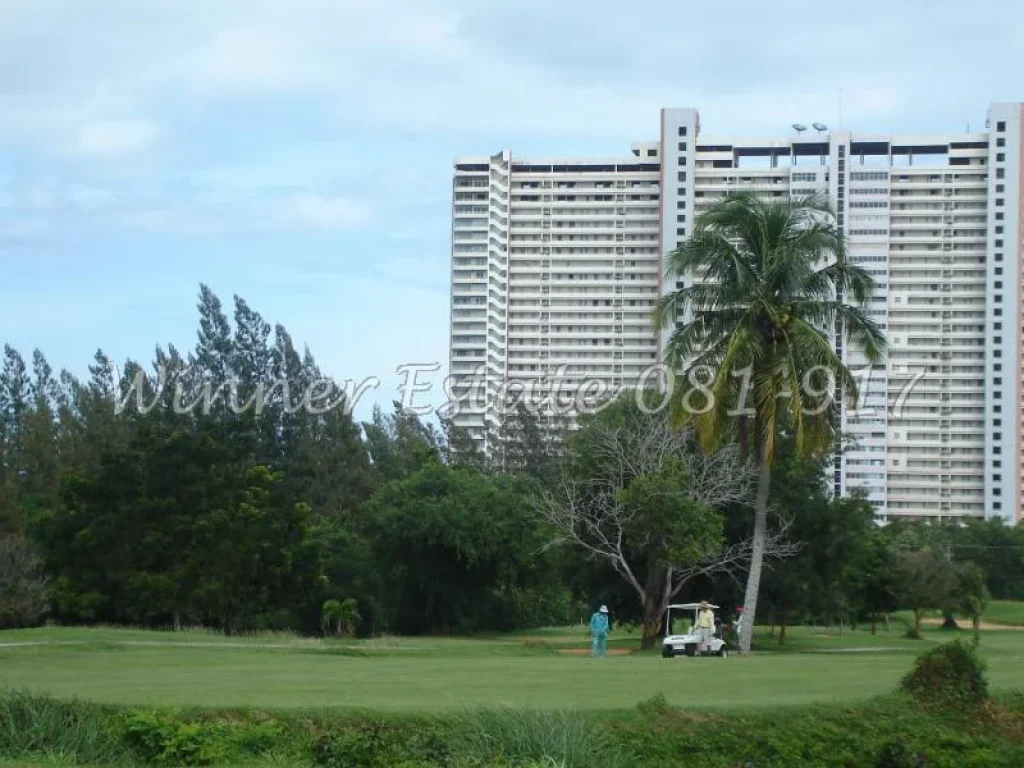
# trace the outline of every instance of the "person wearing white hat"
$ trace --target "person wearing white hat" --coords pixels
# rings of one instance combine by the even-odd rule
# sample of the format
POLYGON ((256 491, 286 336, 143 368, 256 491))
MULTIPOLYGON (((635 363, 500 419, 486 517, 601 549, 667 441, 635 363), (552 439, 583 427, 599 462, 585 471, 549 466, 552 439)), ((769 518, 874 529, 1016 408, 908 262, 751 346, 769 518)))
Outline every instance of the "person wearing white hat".
POLYGON ((590 629, 592 640, 592 657, 597 658, 605 657, 607 645, 607 637, 609 629, 608 610, 605 605, 601 605, 600 609, 594 613, 590 621, 590 629))

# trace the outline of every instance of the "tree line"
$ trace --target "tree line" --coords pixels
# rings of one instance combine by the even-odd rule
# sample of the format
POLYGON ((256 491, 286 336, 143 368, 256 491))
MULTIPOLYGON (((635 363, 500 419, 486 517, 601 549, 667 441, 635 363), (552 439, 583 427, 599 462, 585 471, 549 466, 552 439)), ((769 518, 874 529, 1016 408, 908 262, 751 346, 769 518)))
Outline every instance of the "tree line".
POLYGON ((641 625, 644 647, 654 643, 669 601, 708 598, 746 611, 738 646, 749 650, 755 620, 784 628, 794 622, 877 622, 898 605, 913 610, 915 633, 927 608, 979 616, 987 598, 1023 598, 1022 530, 997 521, 878 527, 864 498, 831 499, 824 478, 830 451, 844 439, 838 432, 839 396, 856 403, 856 382, 831 341, 831 333, 879 360, 886 338, 862 309, 873 287, 869 274, 846 259, 842 231, 822 200, 766 201, 742 194, 727 196, 697 219, 692 237, 667 257, 671 274, 682 282, 655 308, 654 325, 670 332, 665 357, 692 385, 695 371, 709 371, 712 381, 674 391, 670 409, 651 409, 644 393, 623 396, 555 438, 521 402, 493 437, 498 450, 480 457, 468 435, 450 424, 432 425, 396 408, 356 425, 345 388, 323 375, 308 348, 300 354, 284 327, 272 327, 241 298, 234 298, 232 324, 215 294, 202 287, 196 348, 158 347, 150 370, 128 359, 119 381, 101 350, 83 383, 65 371, 56 376, 40 351, 28 362, 7 346, 0 387, 0 528, 11 568, 0 567, 0 627, 40 620, 215 626, 228 633, 251 629, 424 633, 498 630, 577 621, 599 602, 612 606, 616 619, 641 625))
MULTIPOLYGON (((159 345, 149 366, 125 360, 117 379, 108 356, 98 350, 85 380, 54 370, 40 351, 27 358, 6 345, 0 375, 0 628, 40 623, 124 623, 152 627, 209 626, 228 633, 281 628, 304 633, 467 633, 580 622, 600 602, 611 606, 615 621, 641 624, 646 645, 654 641, 667 600, 709 599, 729 607, 741 604, 752 551, 752 516, 757 470, 734 446, 702 451, 697 431, 676 426, 669 411, 652 414, 630 395, 582 421, 580 429, 552 442, 528 408, 517 408, 496 439, 500 448, 489 459, 473 453, 469 437, 450 425, 428 423, 396 407, 357 424, 341 387, 323 374, 310 350, 297 350, 285 327, 272 325, 238 296, 230 314, 205 285, 199 293, 197 342, 190 351, 159 345), (311 391, 331 407, 299 407, 295 399, 311 391), (140 401, 125 397, 131 385, 138 385, 140 401)), ((774 480, 765 508, 769 523, 761 598, 763 623, 877 621, 893 608, 960 610, 990 596, 1024 600, 1024 534, 993 520, 954 526, 875 525, 866 500, 829 498, 823 457, 802 458, 784 427, 775 446, 774 480)))
POLYGON ((70 623, 110 622, 158 626, 206 625, 232 632, 262 628, 317 632, 323 625, 324 604, 356 604, 362 631, 474 631, 549 620, 556 609, 564 621, 566 592, 551 574, 557 559, 536 556, 538 529, 528 503, 533 488, 529 477, 489 475, 447 463, 448 443, 441 431, 401 412, 376 410, 364 425, 355 422, 341 387, 322 374, 311 351, 297 349, 284 326, 273 326, 238 296, 230 319, 219 298, 203 285, 198 301, 199 325, 194 349, 158 346, 149 368, 129 359, 116 371, 107 355, 98 350, 84 382, 66 371, 56 375, 41 351, 26 359, 6 345, 0 375, 0 532, 5 563, 0 569, 0 627, 30 624, 45 618, 70 623), (313 389, 329 407, 303 407, 296 400, 313 389))

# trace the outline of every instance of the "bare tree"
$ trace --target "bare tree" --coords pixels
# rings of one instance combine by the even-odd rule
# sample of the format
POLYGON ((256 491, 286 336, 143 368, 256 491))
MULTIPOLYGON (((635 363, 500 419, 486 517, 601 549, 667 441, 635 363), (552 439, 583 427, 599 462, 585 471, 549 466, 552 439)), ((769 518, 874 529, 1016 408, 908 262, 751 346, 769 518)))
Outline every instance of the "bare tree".
MULTIPOLYGON (((600 415, 585 425, 574 444, 583 458, 561 479, 554 491, 543 493, 536 508, 554 532, 549 546, 567 543, 582 548, 592 556, 606 561, 635 591, 643 607, 643 648, 653 646, 663 614, 671 600, 691 581, 699 576, 727 575, 736 580, 749 566, 753 549, 751 540, 714 550, 688 563, 662 557, 673 548, 656 545, 672 537, 674 521, 661 518, 659 529, 636 530, 651 519, 641 519, 636 506, 623 503, 623 492, 635 479, 655 475, 672 463, 682 467, 686 483, 680 494, 703 508, 719 509, 732 504, 750 504, 756 471, 752 464, 743 460, 737 447, 729 444, 712 454, 703 453, 690 430, 672 428, 665 413, 646 413, 641 408, 622 407, 615 416, 603 420, 600 415)), ((766 541, 766 557, 777 558, 793 555, 798 547, 785 541, 786 523, 766 541)), ((679 505, 679 516, 688 514, 687 505, 679 505)))

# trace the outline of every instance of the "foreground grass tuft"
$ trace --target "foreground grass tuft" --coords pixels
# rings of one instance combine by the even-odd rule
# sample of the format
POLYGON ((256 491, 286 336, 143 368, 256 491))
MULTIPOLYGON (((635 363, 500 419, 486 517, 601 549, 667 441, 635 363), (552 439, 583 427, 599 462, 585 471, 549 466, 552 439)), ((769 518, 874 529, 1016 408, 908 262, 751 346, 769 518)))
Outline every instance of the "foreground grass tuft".
POLYGON ((104 708, 80 701, 60 701, 32 694, 23 690, 0 690, 0 755, 17 758, 28 755, 45 754, 52 763, 70 759, 92 764, 118 764, 128 756, 128 751, 109 731, 109 712, 104 708))
POLYGON ((602 730, 578 713, 522 710, 480 710, 466 713, 455 720, 455 751, 466 759, 474 758, 494 761, 504 759, 520 764, 555 766, 562 768, 604 768, 623 764, 623 755, 610 741, 602 730))

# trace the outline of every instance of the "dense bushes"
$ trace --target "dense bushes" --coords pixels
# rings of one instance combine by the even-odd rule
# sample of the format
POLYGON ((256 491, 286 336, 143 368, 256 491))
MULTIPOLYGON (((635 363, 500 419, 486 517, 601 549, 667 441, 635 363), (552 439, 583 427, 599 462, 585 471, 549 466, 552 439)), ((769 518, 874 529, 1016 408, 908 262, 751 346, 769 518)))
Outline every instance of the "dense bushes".
POLYGON ((984 675, 985 665, 971 646, 959 641, 955 641, 937 647, 923 654, 916 660, 913 669, 902 679, 901 688, 915 698, 919 703, 929 706, 964 708, 975 708, 988 698, 987 682, 984 675))
POLYGON ((718 713, 679 709, 656 697, 633 712, 596 715, 527 711, 470 711, 448 716, 411 718, 245 712, 178 712, 154 709, 120 709, 77 702, 61 702, 24 693, 0 693, 0 758, 34 760, 53 755, 71 764, 127 768, 138 766, 270 766, 348 768, 533 768, 671 768, 693 762, 711 768, 751 764, 759 768, 858 766, 951 768, 1024 765, 1024 697, 1008 697, 977 712, 913 707, 905 696, 886 697, 860 706, 824 706, 718 713))
POLYGON ((42 564, 26 539, 20 535, 0 533, 0 629, 31 626, 45 614, 48 608, 47 581, 42 572, 42 564))

